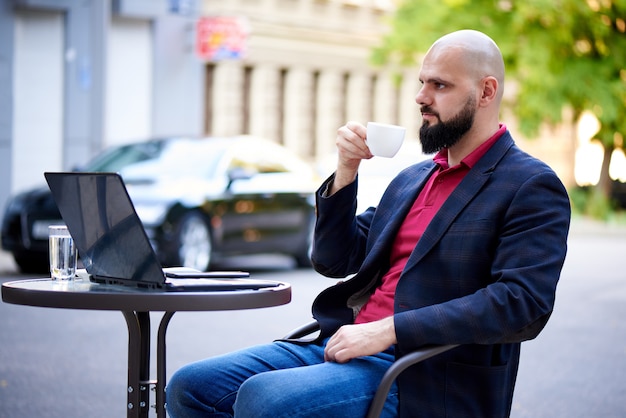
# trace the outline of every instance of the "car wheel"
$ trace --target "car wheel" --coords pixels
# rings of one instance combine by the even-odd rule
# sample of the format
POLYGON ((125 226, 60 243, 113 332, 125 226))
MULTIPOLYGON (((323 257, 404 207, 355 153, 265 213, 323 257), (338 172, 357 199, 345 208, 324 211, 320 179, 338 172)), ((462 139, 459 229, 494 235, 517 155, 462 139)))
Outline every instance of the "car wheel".
POLYGON ((212 249, 211 232, 205 217, 197 212, 190 212, 181 219, 178 225, 177 233, 178 253, 178 264, 181 266, 192 268, 202 271, 208 271, 210 266, 212 249))
POLYGON ((306 236, 306 240, 303 244, 300 251, 294 255, 295 260, 298 267, 303 268, 308 268, 312 266, 311 259, 311 255, 312 251, 315 221, 313 215, 308 223, 308 232, 306 236))
POLYGON ((44 254, 36 253, 36 254, 25 252, 15 252, 13 255, 15 261, 21 273, 28 274, 38 274, 49 273, 50 271, 49 257, 48 254, 44 254))

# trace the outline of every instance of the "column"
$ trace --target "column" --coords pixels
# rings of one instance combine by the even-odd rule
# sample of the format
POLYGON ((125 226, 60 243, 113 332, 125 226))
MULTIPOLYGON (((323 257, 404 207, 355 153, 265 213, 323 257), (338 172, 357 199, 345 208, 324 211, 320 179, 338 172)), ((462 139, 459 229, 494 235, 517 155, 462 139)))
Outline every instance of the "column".
POLYGON ((419 126, 421 125, 421 117, 419 105, 414 101, 421 87, 417 71, 408 70, 403 73, 399 94, 398 102, 399 124, 407 128, 406 139, 418 139, 419 126))
POLYGON ((343 74, 337 71, 328 70, 322 72, 319 77, 318 84, 318 89, 316 131, 315 156, 322 157, 331 153, 335 150, 335 139, 337 130, 344 122, 344 97, 343 74))
POLYGON ((250 131, 251 135, 262 137, 279 142, 280 130, 279 132, 280 112, 279 96, 280 86, 280 71, 277 67, 270 65, 258 65, 253 68, 250 90, 250 131))
POLYGON ((243 123, 243 95, 242 91, 243 85, 243 70, 239 62, 233 61, 223 61, 216 65, 214 74, 213 87, 212 107, 213 111, 213 130, 210 134, 217 136, 225 136, 238 135, 242 133, 243 123))
POLYGON ((396 99, 395 88, 391 73, 384 71, 380 71, 378 74, 374 88, 374 101, 373 112, 374 110, 373 120, 382 123, 389 123, 393 124, 397 122, 396 113, 396 99))
POLYGON ((371 114, 370 110, 372 105, 372 75, 369 73, 355 72, 349 74, 346 89, 346 118, 348 121, 352 120, 360 122, 364 124, 371 119, 371 114))
POLYGON ((312 156, 314 147, 313 140, 314 90, 313 74, 308 68, 294 68, 289 70, 286 76, 285 85, 284 124, 284 135, 283 142, 287 147, 303 157, 308 157, 312 156))

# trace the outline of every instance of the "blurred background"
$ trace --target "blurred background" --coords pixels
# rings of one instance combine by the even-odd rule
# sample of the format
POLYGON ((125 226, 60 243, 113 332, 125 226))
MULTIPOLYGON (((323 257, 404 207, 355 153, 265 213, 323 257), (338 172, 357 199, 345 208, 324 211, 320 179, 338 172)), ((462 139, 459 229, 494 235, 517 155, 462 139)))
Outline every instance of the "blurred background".
MULTIPOLYGON (((271 141, 291 153, 270 166, 252 157, 263 155, 250 145, 250 163, 233 158, 220 165, 208 154, 207 165, 223 168, 212 189, 235 198, 207 205, 208 190, 192 206, 191 191, 180 198, 191 209, 219 207, 205 218, 214 249, 226 206, 242 216, 250 215, 268 191, 284 193, 286 173, 304 173, 298 167, 277 171, 283 160, 301 161, 316 172, 315 185, 334 168, 334 143, 337 128, 349 120, 395 123, 407 127, 407 139, 398 157, 390 160, 375 158, 362 165, 369 187, 359 191, 359 209, 375 203, 388 180, 402 167, 422 159, 417 134, 421 119, 414 99, 420 87, 418 74, 422 56, 433 41, 451 31, 468 28, 484 31, 500 45, 508 69, 502 118, 521 148, 551 165, 568 189, 575 214, 554 316, 539 338, 525 344, 513 410, 515 418, 625 417, 624 397, 626 288, 621 257, 626 249, 626 163, 624 137, 626 130, 626 0, 453 0, 43 0, 0 0, 0 208, 5 208, 15 195, 44 186, 43 172, 87 168, 133 143, 149 141, 150 146, 177 138, 246 137, 271 141)), ((120 416, 124 415, 126 336, 121 318, 106 312, 81 312, 24 307, 2 303, 0 313, 0 415, 13 417, 120 416)), ((285 307, 256 312, 177 315, 171 331, 171 372, 189 361, 276 338, 310 318, 310 302, 320 290, 332 284, 304 265, 312 205, 309 183, 298 180, 292 203, 279 205, 287 210, 291 220, 299 225, 296 257, 220 260, 219 268, 249 268, 257 277, 289 281, 293 284, 294 301, 285 307)), ((0 281, 29 278, 5 247, 0 252, 0 281)), ((245 225, 236 244, 247 247, 263 238, 262 227, 245 225)), ((32 220, 18 221, 20 238, 37 231, 32 220)), ((144 154, 109 161, 116 167, 135 161, 150 162, 144 154)), ((26 206, 13 204, 19 219, 25 219, 26 206)), ((46 205, 41 194, 31 193, 33 204, 46 205)), ((53 211, 39 219, 52 221, 53 211)), ((145 211, 156 217, 155 205, 145 211)))
POLYGON ((0 4, 0 202, 2 208, 11 194, 43 183, 42 172, 79 167, 108 146, 159 137, 253 135, 275 141, 314 164, 334 151, 335 130, 347 120, 388 122, 406 126, 410 140, 416 140, 420 119, 414 99, 420 85, 417 79, 421 56, 436 37, 457 29, 472 28, 486 32, 500 44, 508 68, 505 112, 502 117, 522 148, 551 164, 571 192, 576 208, 605 219, 625 204, 626 159, 623 151, 626 99, 626 40, 625 5, 623 0, 591 0, 535 1, 530 4, 508 1, 340 0, 3 0, 0 4))

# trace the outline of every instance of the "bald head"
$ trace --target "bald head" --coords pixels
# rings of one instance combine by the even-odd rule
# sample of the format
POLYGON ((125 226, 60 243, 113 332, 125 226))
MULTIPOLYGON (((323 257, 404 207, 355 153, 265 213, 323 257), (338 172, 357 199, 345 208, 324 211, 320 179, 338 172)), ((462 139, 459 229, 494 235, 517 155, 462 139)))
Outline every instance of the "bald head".
POLYGON ((471 30, 463 30, 446 35, 435 42, 424 57, 419 75, 422 86, 415 99, 420 108, 423 122, 420 132, 420 139, 425 152, 433 152, 444 148, 448 148, 448 161, 457 164, 474 149, 494 134, 500 127, 499 120, 500 106, 503 94, 504 68, 502 56, 495 42, 483 33, 471 30))
POLYGON ((504 79, 504 64, 502 55, 496 43, 488 36, 478 31, 472 30, 460 30, 446 35, 440 38, 432 45, 426 56, 440 56, 443 54, 450 54, 458 61, 457 64, 463 66, 469 76, 479 80, 489 76, 494 77, 498 82, 499 87, 498 98, 501 99, 503 93, 504 79))

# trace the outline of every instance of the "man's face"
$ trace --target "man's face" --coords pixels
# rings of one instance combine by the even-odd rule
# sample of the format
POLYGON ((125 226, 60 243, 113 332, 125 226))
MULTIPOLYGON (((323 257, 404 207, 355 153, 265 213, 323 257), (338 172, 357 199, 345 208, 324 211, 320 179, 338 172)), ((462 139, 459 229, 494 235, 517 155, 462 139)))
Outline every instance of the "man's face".
POLYGON ((476 100, 471 94, 466 100, 461 110, 447 120, 443 121, 437 111, 426 105, 422 105, 422 112, 432 116, 427 119, 425 118, 419 132, 423 152, 429 154, 437 152, 444 148, 449 148, 456 144, 465 133, 469 131, 473 124, 476 111, 476 100), (436 123, 432 123, 433 118, 436 118, 436 123))
POLYGON ((449 148, 459 142, 463 136, 472 128, 477 110, 477 87, 470 76, 470 71, 464 61, 460 50, 453 48, 440 48, 429 51, 425 57, 420 74, 420 81, 423 85, 416 98, 416 102, 420 107, 423 119, 423 123, 420 129, 420 136, 423 152, 428 154, 436 152, 444 148, 449 148))

